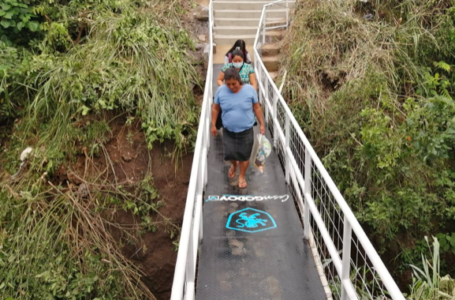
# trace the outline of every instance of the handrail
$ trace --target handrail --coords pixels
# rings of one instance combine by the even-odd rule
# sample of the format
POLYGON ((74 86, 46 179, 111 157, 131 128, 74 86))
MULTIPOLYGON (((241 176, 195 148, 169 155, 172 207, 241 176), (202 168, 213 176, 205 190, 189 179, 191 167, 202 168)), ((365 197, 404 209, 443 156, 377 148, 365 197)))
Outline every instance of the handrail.
MULTIPOLYGON (((304 195, 303 199, 298 196, 299 205, 304 208, 304 236, 309 240, 311 235, 321 237, 318 241, 311 241, 317 245, 320 256, 324 257, 323 252, 327 252, 331 255, 325 258, 332 260, 337 275, 330 274, 330 280, 341 285, 340 289, 331 289, 335 299, 374 299, 377 294, 397 300, 404 300, 403 295, 396 284, 347 203, 328 173, 298 123, 269 74, 262 60, 260 49, 266 41, 266 33, 268 29, 266 24, 267 9, 288 0, 280 0, 264 5, 253 48, 255 57, 254 65, 258 79, 261 103, 265 105, 266 120, 272 119, 268 124, 272 129, 274 144, 284 157, 284 168, 287 183, 297 187, 296 195, 304 195), (366 256, 363 261, 353 256, 351 252, 366 256), (336 217, 338 221, 338 227, 334 221, 336 217), (354 281, 350 278, 354 271, 354 281), (333 212, 332 218, 327 211, 333 212), (363 268, 363 277, 359 269, 363 268), (339 233, 343 228, 343 236, 339 233), (304 168, 297 163, 299 160, 304 168), (357 247, 351 251, 351 246, 357 247), (343 253, 340 259, 339 251, 343 253), (304 149, 304 158, 301 154, 304 149), (367 269, 370 274, 365 274, 367 269), (338 240, 337 246, 334 240, 338 240)), ((287 28, 289 20, 287 11, 286 16, 287 28)))
POLYGON ((203 100, 199 122, 198 131, 192 165, 191 174, 179 242, 179 248, 178 252, 171 295, 171 300, 191 300, 195 298, 195 283, 197 259, 197 251, 199 243, 202 238, 202 202, 203 190, 207 181, 207 156, 210 140, 210 120, 211 122, 210 108, 212 100, 213 62, 213 35, 212 31, 214 23, 213 14, 213 5, 211 0, 209 6, 209 33, 208 66, 203 100))

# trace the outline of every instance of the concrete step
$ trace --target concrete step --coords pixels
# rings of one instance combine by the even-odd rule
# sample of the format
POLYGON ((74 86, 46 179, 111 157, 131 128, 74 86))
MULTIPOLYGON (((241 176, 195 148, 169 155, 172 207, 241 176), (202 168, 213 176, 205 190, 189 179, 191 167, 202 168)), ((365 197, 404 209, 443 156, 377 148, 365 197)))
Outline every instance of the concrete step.
MULTIPOLYGON (((236 26, 256 26, 256 28, 259 24, 260 18, 228 18, 216 17, 214 21, 215 26, 230 26, 234 24, 236 26)), ((268 22, 267 21, 267 26, 275 26, 285 24, 285 18, 267 18, 268 22)))
MULTIPOLYGON (((233 44, 227 45, 221 45, 217 44, 216 47, 216 52, 214 55, 214 63, 217 64, 223 64, 224 62, 225 54, 231 49, 232 45, 233 44)), ((247 43, 246 48, 249 53, 251 60, 254 61, 254 57, 253 44, 248 44, 247 43)))
MULTIPOLYGON (((235 1, 215 0, 217 1, 213 1, 213 9, 216 10, 222 9, 233 10, 262 10, 264 5, 265 5, 271 2, 262 0, 244 1, 235 1)), ((288 7, 290 8, 294 7, 295 3, 296 2, 289 2, 288 7)), ((286 7, 285 3, 281 7, 279 6, 275 7, 277 8, 286 8, 286 7)))
POLYGON ((278 42, 282 40, 286 32, 285 30, 281 30, 277 29, 279 30, 271 30, 266 32, 266 40, 265 40, 267 44, 273 44, 278 42))
POLYGON ((215 26, 214 28, 214 32, 215 34, 224 35, 245 35, 256 34, 257 32, 257 26, 215 26))
POLYGON ((239 39, 240 39, 244 40, 247 45, 253 45, 256 36, 255 34, 241 35, 234 35, 236 34, 230 35, 226 35, 214 34, 214 40, 217 45, 232 45, 239 39))
POLYGON ((277 72, 279 69, 279 60, 278 56, 265 56, 267 57, 262 57, 262 60, 266 68, 269 72, 277 72))
MULTIPOLYGON (((256 37, 256 34, 245 34, 241 35, 234 32, 231 34, 220 34, 214 33, 214 40, 217 45, 231 45, 235 43, 239 39, 244 40, 247 45, 253 45, 254 41, 256 37)), ((279 30, 275 30, 273 31, 268 31, 266 35, 266 43, 274 43, 282 39, 285 31, 279 30)))
POLYGON ((281 47, 279 43, 267 43, 261 47, 263 57, 264 56, 272 56, 277 55, 280 53, 280 49, 281 47))
MULTIPOLYGON (((218 18, 246 18, 250 19, 251 18, 255 18, 259 19, 262 13, 262 10, 258 9, 259 10, 246 10, 226 9, 216 9, 218 10, 214 10, 214 16, 215 20, 218 18)), ((271 9, 267 11, 267 17, 274 18, 286 18, 286 9, 271 9)))

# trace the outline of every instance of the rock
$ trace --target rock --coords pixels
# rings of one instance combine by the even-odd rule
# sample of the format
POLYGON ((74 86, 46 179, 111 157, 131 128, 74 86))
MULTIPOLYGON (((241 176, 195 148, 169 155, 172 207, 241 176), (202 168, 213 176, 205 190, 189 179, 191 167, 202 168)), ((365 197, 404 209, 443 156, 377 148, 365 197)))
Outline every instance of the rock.
POLYGON ((209 9, 207 6, 199 5, 196 9, 194 15, 197 20, 202 21, 208 21, 209 19, 209 9))
POLYGON ((78 191, 79 195, 83 198, 87 197, 89 194, 89 190, 86 184, 84 183, 83 183, 79 186, 78 191))
POLYGON ((33 150, 33 148, 29 147, 27 147, 27 148, 23 150, 20 156, 20 160, 23 161, 27 159, 29 155, 33 150))
POLYGON ((373 20, 374 16, 374 15, 370 13, 365 15, 364 14, 363 19, 364 19, 368 21, 369 21, 373 20))
POLYGON ((133 157, 130 151, 126 151, 128 152, 122 154, 122 158, 124 161, 129 162, 133 159, 133 157))
POLYGON ((205 48, 205 44, 201 43, 199 43, 195 45, 195 49, 198 51, 200 51, 204 49, 205 48))
POLYGON ((206 36, 204 35, 198 35, 198 40, 202 42, 206 42, 206 36))

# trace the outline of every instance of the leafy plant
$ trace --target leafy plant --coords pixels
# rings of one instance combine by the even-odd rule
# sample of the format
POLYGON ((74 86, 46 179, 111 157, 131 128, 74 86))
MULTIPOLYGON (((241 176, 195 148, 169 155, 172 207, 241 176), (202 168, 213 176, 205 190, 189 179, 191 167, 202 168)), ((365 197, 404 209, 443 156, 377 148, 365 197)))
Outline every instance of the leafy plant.
MULTIPOLYGON (((455 296, 455 280, 451 279, 449 275, 441 278, 440 273, 440 246, 437 238, 433 237, 433 241, 432 262, 428 261, 422 254, 422 263, 423 269, 419 268, 415 265, 411 265, 413 272, 413 280, 410 294, 406 299, 413 300, 424 300, 453 299, 455 296)), ((428 247, 430 248, 428 237, 425 237, 428 247)))
MULTIPOLYGON (((13 32, 20 32, 23 28, 27 28, 32 31, 37 31, 39 28, 39 22, 34 19, 34 15, 28 5, 20 0, 3 0, 0 6, 0 25, 5 29, 13 30, 13 32)), ((2 32, 0 29, 0 35, 2 32)))
POLYGON ((436 236, 439 241, 441 250, 445 252, 450 251, 455 254, 455 233, 447 234, 441 233, 437 233, 436 236))
MULTIPOLYGON (((371 237, 380 253, 399 257, 399 262, 393 266, 400 270, 407 270, 407 263, 416 256, 413 247, 419 243, 422 232, 451 232, 455 222, 455 205, 454 146, 455 136, 454 117, 455 81, 454 74, 455 56, 453 50, 455 43, 455 10, 453 1, 392 0, 378 1, 330 1, 304 0, 295 10, 295 14, 281 47, 281 68, 287 72, 283 93, 296 117, 351 207, 371 237), (369 12, 375 17, 368 22, 363 18, 369 12)), ((445 253, 443 267, 453 265, 454 254, 445 253)))

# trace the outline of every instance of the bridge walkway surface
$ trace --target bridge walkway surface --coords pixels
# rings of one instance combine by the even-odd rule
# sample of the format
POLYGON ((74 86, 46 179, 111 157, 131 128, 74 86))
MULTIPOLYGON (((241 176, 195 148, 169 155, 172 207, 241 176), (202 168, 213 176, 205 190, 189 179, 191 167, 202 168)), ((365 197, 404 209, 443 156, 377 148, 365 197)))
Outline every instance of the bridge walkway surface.
MULTIPOLYGON (((238 174, 233 180, 227 177, 229 166, 224 160, 222 133, 211 139, 211 145, 208 155, 208 181, 204 197, 203 212, 203 238, 199 253, 197 278, 196 299, 205 300, 258 300, 327 299, 308 243, 304 238, 302 225, 293 199, 286 184, 283 171, 276 153, 272 151, 266 162, 266 172, 260 173, 251 163, 247 173, 246 178, 248 185, 245 189, 238 189, 238 174)), ((221 65, 214 65, 214 74, 218 75, 221 65)), ((215 81, 213 85, 215 94, 217 86, 215 81)), ((255 132, 259 131, 256 125, 255 132)))

